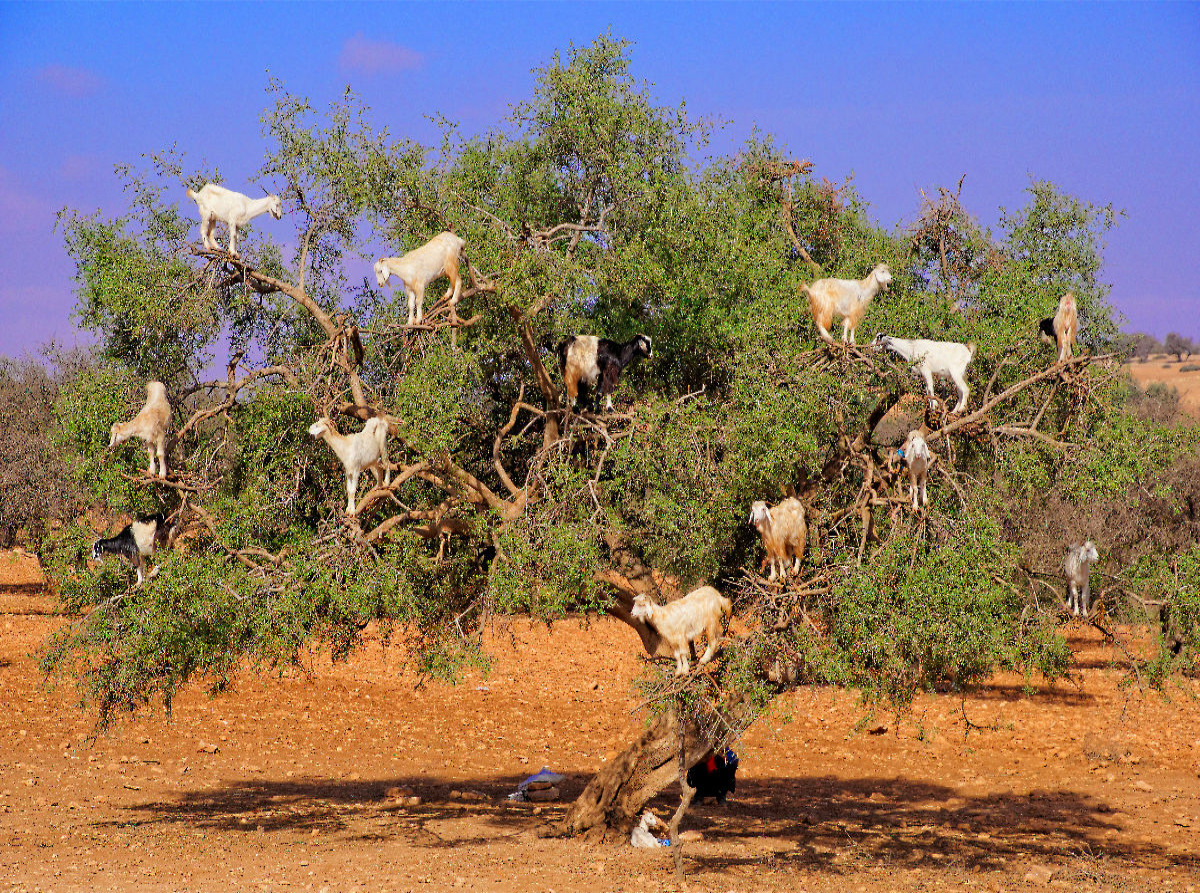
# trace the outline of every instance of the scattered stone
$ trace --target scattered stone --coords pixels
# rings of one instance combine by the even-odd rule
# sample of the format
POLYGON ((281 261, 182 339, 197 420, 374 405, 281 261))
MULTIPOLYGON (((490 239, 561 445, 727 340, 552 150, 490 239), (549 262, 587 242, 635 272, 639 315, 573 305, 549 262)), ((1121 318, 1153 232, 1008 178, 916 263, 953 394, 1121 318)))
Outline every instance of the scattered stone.
POLYGON ((1024 879, 1028 883, 1040 885, 1048 885, 1054 877, 1054 870, 1046 866, 1035 866, 1025 874, 1024 879))
POLYGON ((217 745, 201 742, 198 747, 197 752, 212 754, 216 754, 220 752, 220 749, 217 745))
POLYGON ((1133 787, 1144 792, 1150 792, 1154 790, 1146 781, 1139 780, 1134 782, 1132 786, 1133 787))
POLYGON ((394 786, 388 788, 385 792, 386 797, 390 799, 405 799, 414 795, 416 793, 412 788, 405 786, 398 787, 394 786))
POLYGON ((886 725, 880 725, 875 727, 868 730, 870 735, 882 735, 886 733, 888 729, 886 725))

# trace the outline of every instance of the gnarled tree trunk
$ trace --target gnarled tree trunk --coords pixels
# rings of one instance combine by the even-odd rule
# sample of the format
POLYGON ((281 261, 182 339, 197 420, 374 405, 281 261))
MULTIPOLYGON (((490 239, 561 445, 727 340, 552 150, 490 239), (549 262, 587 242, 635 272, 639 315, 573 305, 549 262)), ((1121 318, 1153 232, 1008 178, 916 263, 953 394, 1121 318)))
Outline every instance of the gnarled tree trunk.
MULTIPOLYGON (((610 836, 627 838, 646 804, 679 777, 680 725, 674 711, 659 715, 645 731, 617 757, 595 775, 562 820, 547 826, 542 833, 548 836, 572 836, 589 832, 598 837, 610 836)), ((700 738, 695 727, 681 729, 685 734, 685 761, 689 767, 702 758, 711 745, 700 738)))

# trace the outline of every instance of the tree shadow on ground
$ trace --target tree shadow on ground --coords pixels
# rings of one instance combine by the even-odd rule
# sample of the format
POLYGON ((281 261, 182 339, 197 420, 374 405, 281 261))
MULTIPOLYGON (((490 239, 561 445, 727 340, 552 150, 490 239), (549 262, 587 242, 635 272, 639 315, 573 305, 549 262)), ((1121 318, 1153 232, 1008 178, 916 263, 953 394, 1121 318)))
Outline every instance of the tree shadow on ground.
POLYGON ((199 829, 245 833, 290 832, 340 832, 356 839, 385 840, 399 836, 410 837, 415 845, 448 846, 494 841, 496 837, 523 832, 562 811, 583 788, 586 779, 570 779, 560 786, 564 797, 555 803, 535 804, 508 801, 507 795, 514 791, 525 775, 456 781, 421 775, 378 780, 313 779, 240 781, 218 789, 190 792, 174 800, 149 803, 128 808, 134 813, 149 813, 150 818, 123 820, 107 824, 123 826, 162 823, 184 825, 199 829), (450 840, 438 828, 438 822, 473 817, 476 834, 455 833, 450 840), (411 795, 420 796, 420 804, 408 805, 403 799, 411 795))
MULTIPOLYGON (((945 867, 984 871, 1004 870, 1008 861, 1059 861, 1084 854, 1142 866, 1200 868, 1200 856, 1128 836, 1124 817, 1104 801, 1072 791, 994 792, 973 796, 947 786, 904 779, 849 779, 826 776, 739 783, 737 798, 726 808, 709 804, 691 809, 686 824, 703 832, 705 841, 736 843, 746 850, 746 856, 692 850, 687 857, 696 869, 717 871, 762 864, 763 849, 771 849, 773 866, 841 873, 857 871, 866 863, 895 865, 902 868, 945 867)), ((654 805, 671 810, 677 801, 664 793, 654 805)))
MULTIPOLYGON (((705 844, 688 846, 687 858, 693 870, 719 872, 760 867, 767 852, 774 867, 836 874, 853 873, 869 862, 907 868, 954 867, 964 870, 1002 871, 1010 861, 1062 861, 1083 856, 1113 865, 1200 870, 1200 856, 1126 834, 1126 818, 1101 799, 1066 790, 968 795, 949 786, 912 780, 815 776, 740 782, 736 796, 726 808, 709 803, 691 808, 684 825, 703 831, 705 844)), ((522 778, 509 776, 454 782, 424 775, 376 781, 324 780, 248 781, 130 808, 151 817, 112 823, 120 825, 168 823, 232 833, 337 832, 355 840, 387 841, 402 837, 414 845, 436 848, 489 843, 530 830, 564 812, 587 780, 581 776, 564 782, 561 802, 540 805, 511 803, 506 798, 522 778), (397 788, 410 788, 422 801, 410 807, 392 796, 397 788), (451 798, 453 792, 478 792, 483 800, 451 798)), ((669 789, 651 803, 662 814, 674 810, 678 795, 669 789)))

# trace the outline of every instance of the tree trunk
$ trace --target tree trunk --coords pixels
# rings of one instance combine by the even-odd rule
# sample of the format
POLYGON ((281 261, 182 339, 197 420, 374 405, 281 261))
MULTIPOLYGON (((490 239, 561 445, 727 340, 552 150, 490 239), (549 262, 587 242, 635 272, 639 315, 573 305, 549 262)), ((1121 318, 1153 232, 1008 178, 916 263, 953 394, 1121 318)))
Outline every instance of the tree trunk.
MULTIPOLYGON (((573 836, 599 828, 598 836, 628 837, 639 816, 649 801, 679 777, 680 727, 673 711, 658 716, 647 729, 617 757, 595 775, 561 821, 547 826, 540 832, 545 836, 573 836)), ((692 765, 707 753, 709 745, 698 737, 694 728, 687 728, 684 758, 687 765, 692 765)))

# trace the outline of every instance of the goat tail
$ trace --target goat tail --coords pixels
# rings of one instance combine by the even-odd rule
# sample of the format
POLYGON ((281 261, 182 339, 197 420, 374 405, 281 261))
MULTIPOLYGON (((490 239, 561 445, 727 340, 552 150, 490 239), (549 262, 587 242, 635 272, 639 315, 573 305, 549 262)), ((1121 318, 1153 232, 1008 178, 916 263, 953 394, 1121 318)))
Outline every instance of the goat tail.
POLYGON ((383 452, 386 448, 386 441, 389 430, 389 425, 385 419, 378 417, 374 417, 366 423, 371 429, 371 436, 383 452))
POLYGON ((971 358, 975 356, 977 349, 977 344, 973 341, 967 343, 967 347, 971 358))

